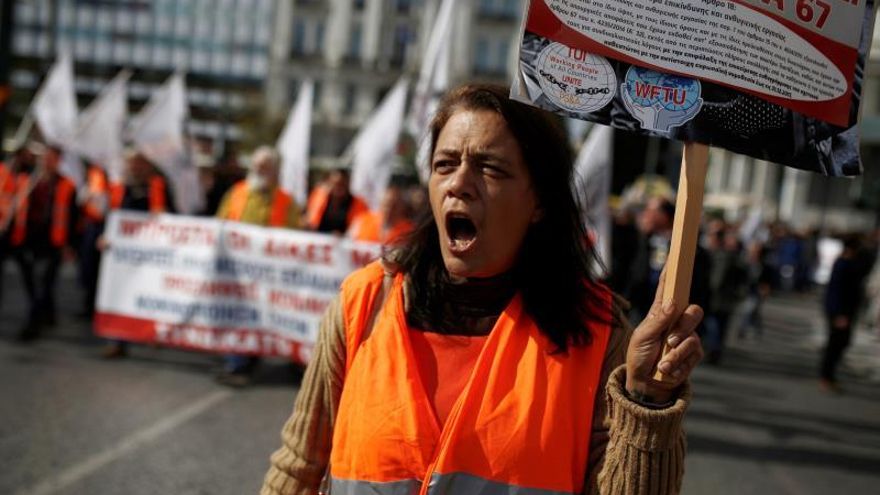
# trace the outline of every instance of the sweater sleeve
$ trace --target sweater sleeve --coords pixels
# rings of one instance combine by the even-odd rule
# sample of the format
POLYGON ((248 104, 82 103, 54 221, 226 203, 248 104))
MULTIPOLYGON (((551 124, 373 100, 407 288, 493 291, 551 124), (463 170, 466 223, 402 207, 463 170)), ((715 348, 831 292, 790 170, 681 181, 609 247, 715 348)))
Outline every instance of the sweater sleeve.
POLYGON ((620 308, 627 303, 618 300, 614 324, 615 328, 609 340, 604 368, 595 406, 585 495, 624 495, 647 494, 656 495, 677 494, 681 486, 684 465, 685 439, 681 424, 690 397, 689 386, 685 387, 672 407, 660 410, 650 410, 628 399, 624 390, 626 370, 624 365, 626 352, 632 330, 620 308))
POLYGON ((261 495, 312 495, 317 493, 329 463, 334 418, 341 394, 345 365, 345 335, 341 304, 337 296, 329 306, 320 325, 318 339, 312 360, 308 366, 296 400, 292 414, 281 431, 282 446, 270 457, 270 466, 263 483, 261 495))

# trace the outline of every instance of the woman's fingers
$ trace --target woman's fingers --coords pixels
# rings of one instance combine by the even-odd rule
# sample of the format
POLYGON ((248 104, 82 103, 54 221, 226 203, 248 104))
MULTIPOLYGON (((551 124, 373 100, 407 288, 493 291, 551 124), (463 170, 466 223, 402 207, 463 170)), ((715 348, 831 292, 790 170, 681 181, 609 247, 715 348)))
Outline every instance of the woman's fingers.
POLYGON ((665 333, 675 321, 676 316, 675 303, 671 301, 662 305, 657 302, 653 305, 649 313, 636 330, 640 337, 640 341, 659 341, 665 333))
POLYGON ((689 305, 674 325, 667 338, 667 343, 671 348, 675 348, 689 336, 697 327, 704 317, 704 312, 698 305, 689 305))
POLYGON ((699 337, 693 334, 688 337, 675 348, 664 356, 658 366, 658 369, 665 374, 668 374, 677 379, 687 377, 695 366, 699 363, 703 356, 702 348, 699 337))

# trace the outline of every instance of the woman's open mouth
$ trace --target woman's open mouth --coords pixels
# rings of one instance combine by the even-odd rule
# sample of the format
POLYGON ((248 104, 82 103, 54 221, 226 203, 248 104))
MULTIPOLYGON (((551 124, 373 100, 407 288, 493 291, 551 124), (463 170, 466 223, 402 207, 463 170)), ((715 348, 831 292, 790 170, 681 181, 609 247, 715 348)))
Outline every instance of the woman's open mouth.
POLYGON ((473 246, 477 238, 477 229, 475 223, 463 213, 450 213, 446 215, 446 231, 449 241, 449 248, 455 254, 461 254, 465 252, 473 246))

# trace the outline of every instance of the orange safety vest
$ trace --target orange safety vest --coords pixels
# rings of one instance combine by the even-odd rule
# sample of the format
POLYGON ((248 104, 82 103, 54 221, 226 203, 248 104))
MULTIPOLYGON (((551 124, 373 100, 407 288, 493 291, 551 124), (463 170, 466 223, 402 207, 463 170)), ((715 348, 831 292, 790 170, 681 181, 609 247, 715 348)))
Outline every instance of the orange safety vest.
MULTIPOLYGON (((486 341, 470 377, 444 425, 440 424, 419 378, 404 312, 402 274, 397 275, 367 339, 361 342, 385 274, 377 262, 349 276, 341 290, 346 336, 346 374, 333 436, 330 465, 331 493, 376 494, 517 493, 523 495, 580 494, 586 481, 594 403, 599 387, 611 325, 590 323, 593 340, 589 346, 571 347, 566 354, 556 353, 554 344, 542 334, 524 309, 521 296, 517 294, 502 313, 486 341)), ((606 293, 602 308, 611 308, 611 293, 606 293)))
MULTIPOLYGON (((278 227, 284 227, 288 225, 289 212, 293 202, 292 198, 280 189, 276 187, 273 193, 272 204, 267 226, 278 227)), ((226 219, 234 221, 240 221, 243 215, 244 211, 250 191, 245 179, 235 184, 231 193, 229 208, 226 219)))
MULTIPOLYGON (((321 221, 329 203, 329 191, 327 187, 320 185, 313 190, 308 199, 307 205, 306 222, 309 228, 316 229, 320 226, 321 221)), ((347 217, 347 225, 350 225, 357 216, 369 210, 365 202, 356 196, 352 196, 352 199, 347 217)))
POLYGON ((393 244, 397 242, 404 236, 413 230, 413 223, 405 219, 398 221, 387 230, 383 232, 383 221, 381 213, 369 211, 358 215, 351 224, 348 233, 349 237, 358 241, 383 243, 384 244, 393 244))
MULTIPOLYGON (((66 177, 60 175, 56 184, 50 229, 50 240, 55 247, 63 247, 68 241, 71 203, 76 191, 76 184, 66 177)), ((27 235, 27 227, 30 185, 30 175, 20 174, 17 181, 17 199, 15 219, 15 224, 11 239, 12 246, 19 246, 23 244, 27 235)))
POLYGON ((93 222, 103 222, 106 213, 105 208, 105 203, 99 198, 107 198, 109 191, 108 183, 106 173, 99 167, 93 166, 89 168, 87 178, 87 186, 90 197, 83 206, 84 217, 93 222))
MULTIPOLYGON (((149 182, 149 211, 152 213, 163 213, 167 210, 166 185, 165 181, 160 175, 152 176, 149 182)), ((110 203, 111 209, 119 209, 124 199, 125 191, 125 184, 116 182, 110 186, 110 203)))
POLYGON ((16 178, 8 167, 2 162, 0 162, 0 227, 4 227, 8 219, 8 215, 12 212, 12 208, 15 196, 16 186, 16 178))

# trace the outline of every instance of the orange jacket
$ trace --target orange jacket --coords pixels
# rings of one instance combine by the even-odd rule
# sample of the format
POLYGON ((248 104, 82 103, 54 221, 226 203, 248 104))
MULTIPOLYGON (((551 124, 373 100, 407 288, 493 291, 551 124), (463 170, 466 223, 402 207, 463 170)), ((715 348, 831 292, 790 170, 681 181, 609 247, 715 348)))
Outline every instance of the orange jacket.
MULTIPOLYGON (((293 204, 293 199, 279 188, 276 187, 273 194, 271 211, 268 221, 267 226, 278 227, 283 227, 287 226, 290 209, 293 204)), ((247 201, 250 191, 246 180, 242 180, 235 184, 231 193, 229 207, 226 219, 234 221, 240 221, 244 212, 247 201)))
POLYGON ((109 186, 106 174, 102 168, 98 166, 92 166, 88 168, 87 177, 87 186, 89 197, 82 206, 84 219, 94 222, 103 222, 109 205, 109 186))
MULTIPOLYGON (((50 239, 53 246, 61 248, 67 244, 69 233, 71 207, 76 191, 76 184, 65 176, 59 176, 55 188, 50 231, 50 239)), ((27 224, 31 177, 25 173, 17 176, 14 226, 12 231, 11 244, 15 246, 20 246, 25 242, 27 235, 27 224)))
MULTIPOLYGON (((331 493, 369 494, 378 493, 517 493, 521 494, 580 493, 585 483, 595 397, 600 386, 603 363, 611 328, 610 324, 589 324, 594 340, 589 346, 571 347, 566 354, 554 353, 555 347, 524 311, 522 299, 517 294, 500 316, 483 349, 466 386, 445 424, 440 425, 419 379, 419 371, 414 359, 404 312, 402 275, 398 273, 367 339, 362 339, 385 274, 377 262, 351 275, 342 285, 341 298, 346 336, 346 374, 333 434, 331 457, 331 493)), ((608 292, 604 302, 610 308, 611 298, 608 292)))
MULTIPOLYGON (((167 205, 166 184, 164 179, 160 175, 155 175, 150 179, 149 186, 149 211, 152 213, 162 213, 168 210, 167 205)), ((110 205, 111 209, 119 209, 123 202, 125 194, 125 184, 121 183, 115 183, 110 186, 110 205)))
MULTIPOLYGON (((329 203, 329 192, 328 188, 322 185, 317 185, 310 195, 307 204, 306 223, 308 227, 314 230, 318 228, 329 203)), ((352 221, 360 214, 369 210, 365 202, 356 196, 352 196, 352 200, 347 217, 347 225, 351 225, 352 221)))
POLYGON ((11 214, 15 196, 16 188, 16 177, 9 168, 2 162, 0 162, 0 228, 5 227, 8 220, 8 215, 11 214))
POLYGON ((377 212, 369 211, 360 214, 352 221, 347 234, 351 238, 358 241, 382 243, 383 244, 394 244, 398 242, 406 235, 413 230, 413 224, 409 220, 403 219, 396 222, 387 229, 383 229, 384 223, 381 213, 377 212))

